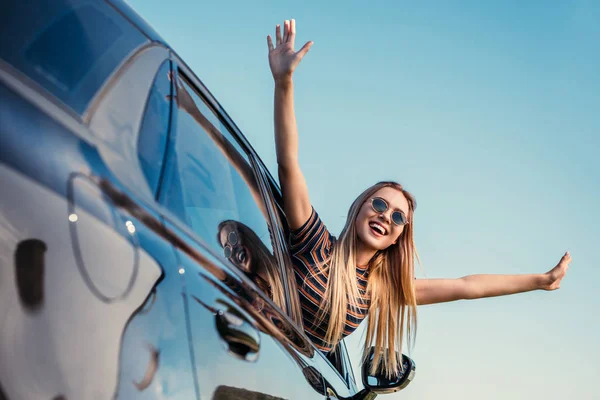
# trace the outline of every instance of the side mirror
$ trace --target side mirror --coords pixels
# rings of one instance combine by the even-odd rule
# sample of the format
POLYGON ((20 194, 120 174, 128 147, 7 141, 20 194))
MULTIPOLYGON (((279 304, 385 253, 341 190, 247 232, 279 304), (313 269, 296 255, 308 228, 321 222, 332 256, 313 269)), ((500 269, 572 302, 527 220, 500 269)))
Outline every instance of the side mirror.
POLYGON ((414 378, 416 366, 413 360, 402 353, 400 372, 398 376, 390 378, 387 377, 383 374, 378 373, 372 376, 370 372, 374 356, 374 347, 372 347, 367 358, 363 364, 362 369, 362 379, 364 387, 373 393, 378 394, 387 394, 399 391, 405 388, 414 378))

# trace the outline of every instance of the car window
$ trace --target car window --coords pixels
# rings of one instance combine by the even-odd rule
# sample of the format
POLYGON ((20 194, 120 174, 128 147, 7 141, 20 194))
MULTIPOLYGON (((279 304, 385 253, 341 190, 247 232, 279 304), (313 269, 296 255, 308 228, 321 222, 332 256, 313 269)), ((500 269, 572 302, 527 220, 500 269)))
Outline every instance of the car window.
POLYGON ((352 360, 350 359, 346 344, 345 345, 345 340, 342 340, 338 346, 343 357, 343 364, 345 369, 346 375, 346 381, 351 385, 355 386, 356 384, 354 373, 352 365, 352 360))
POLYGON ((156 76, 148 98, 142 121, 138 138, 138 157, 144 174, 152 192, 156 195, 158 184, 164 163, 166 147, 169 130, 172 85, 169 78, 170 74, 170 61, 165 61, 160 68, 156 76))
POLYGON ((109 5, 103 2, 74 2, 70 0, 58 0, 47 2, 29 0, 15 1, 3 2, 0 23, 4 32, 11 33, 0 37, 0 58, 7 62, 55 96, 77 113, 82 115, 98 90, 110 75, 134 49, 149 40, 109 5))
POLYGON ((343 357, 339 348, 336 348, 336 349, 327 353, 326 357, 328 361, 332 364, 342 377, 345 377, 345 372, 343 362, 343 357))
POLYGON ((285 311, 285 298, 282 286, 282 275, 273 253, 272 237, 266 210, 249 157, 239 146, 218 116, 185 79, 180 76, 177 78, 176 101, 177 107, 173 114, 173 122, 164 181, 161 186, 160 202, 190 227, 203 241, 249 277, 280 307, 285 311))

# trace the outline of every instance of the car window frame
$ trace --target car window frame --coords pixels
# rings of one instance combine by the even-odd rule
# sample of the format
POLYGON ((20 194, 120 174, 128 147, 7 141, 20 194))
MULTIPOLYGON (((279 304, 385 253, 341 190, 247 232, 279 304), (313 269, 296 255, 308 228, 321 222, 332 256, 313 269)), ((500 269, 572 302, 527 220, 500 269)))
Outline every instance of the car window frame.
MULTIPOLYGON (((181 72, 191 86, 216 114, 227 129, 232 137, 251 160, 251 165, 261 192, 261 197, 268 211, 270 225, 273 232, 273 253, 289 255, 289 245, 287 239, 289 232, 287 225, 280 217, 285 215, 281 206, 282 197, 280 188, 258 154, 217 100, 196 75, 176 53, 171 51, 172 70, 174 74, 181 72)), ((296 330, 299 335, 310 344, 313 349, 327 365, 346 385, 346 389, 356 392, 356 386, 350 378, 343 376, 340 372, 314 344, 307 336, 301 323, 299 325, 291 316, 291 309, 283 310, 275 306, 287 320, 296 330)), ((255 285, 244 273, 234 266, 215 251, 195 232, 183 221, 168 209, 167 212, 170 220, 183 229, 202 244, 204 248, 220 259, 224 260, 224 264, 237 275, 255 285)), ((283 274, 287 277, 287 269, 278 262, 283 274)), ((272 303, 271 299, 260 289, 259 291, 263 297, 272 303)), ((289 290, 286 294, 286 302, 289 309, 289 290)), ((171 116, 172 124, 176 119, 174 110, 171 116)), ((294 269, 290 263, 290 272, 294 269)), ((173 132, 172 126, 169 132, 173 132)), ((167 209, 162 204, 162 208, 167 209)))
POLYGON ((345 339, 342 339, 339 346, 341 351, 340 352, 342 359, 342 363, 345 373, 345 377, 350 389, 357 391, 357 387, 351 360, 346 344, 345 339))
MULTIPOLYGON (((174 85, 172 80, 170 80, 170 93, 169 106, 166 137, 165 145, 162 151, 162 154, 156 154, 156 160, 161 159, 162 161, 155 188, 152 187, 148 181, 148 183, 156 201, 158 202, 158 198, 161 188, 167 160, 167 156, 169 153, 169 148, 171 143, 172 119, 174 111, 174 106, 175 102, 173 101, 174 91, 174 85)), ((144 125, 144 120, 146 116, 150 99, 160 72, 165 64, 168 64, 168 70, 171 75, 173 72, 173 63, 169 56, 162 62, 158 68, 154 77, 145 101, 144 110, 142 114, 138 131, 136 137, 136 142, 139 143, 141 136, 142 137, 144 125)), ((144 169, 140 161, 140 166, 146 179, 146 175, 144 169)), ((137 145, 138 161, 139 159, 139 144, 137 145)))

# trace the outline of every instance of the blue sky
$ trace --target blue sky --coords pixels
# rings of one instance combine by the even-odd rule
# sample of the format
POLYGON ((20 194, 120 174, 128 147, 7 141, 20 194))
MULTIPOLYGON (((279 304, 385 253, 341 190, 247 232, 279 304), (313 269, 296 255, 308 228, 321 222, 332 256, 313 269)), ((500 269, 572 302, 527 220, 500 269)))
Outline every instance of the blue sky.
MULTIPOLYGON (((566 250, 570 250, 574 261, 558 292, 537 292, 502 298, 420 307, 418 338, 412 355, 419 365, 416 379, 405 391, 385 398, 504 399, 600 399, 595 381, 600 373, 600 300, 597 289, 600 279, 600 257, 597 250, 600 239, 600 111, 600 2, 591 1, 505 1, 496 3, 475 1, 416 2, 312 1, 292 2, 278 1, 163 2, 156 0, 129 0, 130 4, 175 48, 219 100, 257 150, 272 172, 276 172, 272 119, 273 84, 268 67, 266 37, 286 18, 297 19, 297 47, 309 40, 316 42, 295 73, 297 115, 300 135, 300 161, 308 183, 312 202, 332 232, 341 231, 350 202, 365 188, 378 180, 391 179, 401 182, 417 197, 416 240, 423 263, 420 277, 457 277, 474 273, 529 273, 549 270, 566 250)), ((357 359, 361 331, 349 337, 349 346, 357 359)))

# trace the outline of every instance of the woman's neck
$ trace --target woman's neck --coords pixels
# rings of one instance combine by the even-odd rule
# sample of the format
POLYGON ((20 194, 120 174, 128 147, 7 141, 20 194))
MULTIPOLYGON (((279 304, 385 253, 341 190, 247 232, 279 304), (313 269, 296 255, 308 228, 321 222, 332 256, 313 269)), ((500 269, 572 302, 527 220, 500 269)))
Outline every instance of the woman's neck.
POLYGON ((372 257, 376 254, 377 251, 378 250, 366 247, 359 239, 356 245, 356 259, 357 265, 364 266, 368 264, 372 257))

